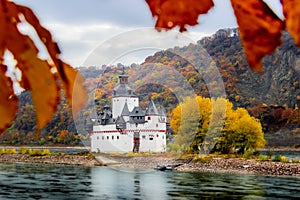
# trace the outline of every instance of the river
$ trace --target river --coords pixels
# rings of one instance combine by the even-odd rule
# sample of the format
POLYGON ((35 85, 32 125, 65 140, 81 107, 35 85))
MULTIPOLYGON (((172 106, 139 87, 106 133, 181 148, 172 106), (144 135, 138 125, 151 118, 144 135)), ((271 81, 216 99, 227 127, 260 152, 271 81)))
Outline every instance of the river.
POLYGON ((148 170, 141 170, 117 169, 101 167, 64 166, 58 165, 33 164, 13 163, 15 164, 0 163, 0 199, 51 199, 55 200, 64 199, 77 200, 125 199, 157 199, 161 200, 166 199, 211 199, 215 198, 224 199, 274 199, 278 198, 291 199, 300 197, 300 177, 287 177, 240 175, 218 174, 174 172, 164 172, 148 170))

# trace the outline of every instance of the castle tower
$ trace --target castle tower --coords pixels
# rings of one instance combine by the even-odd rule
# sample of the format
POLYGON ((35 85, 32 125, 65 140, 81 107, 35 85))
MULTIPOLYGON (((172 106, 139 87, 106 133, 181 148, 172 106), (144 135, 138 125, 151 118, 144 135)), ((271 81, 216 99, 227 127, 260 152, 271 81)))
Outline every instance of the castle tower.
POLYGON ((121 75, 119 75, 119 85, 116 86, 113 91, 112 98, 112 114, 114 119, 115 119, 119 116, 121 116, 123 110, 126 103, 129 111, 132 111, 134 107, 140 106, 139 105, 139 100, 135 93, 134 92, 128 85, 128 75, 123 71, 121 75))

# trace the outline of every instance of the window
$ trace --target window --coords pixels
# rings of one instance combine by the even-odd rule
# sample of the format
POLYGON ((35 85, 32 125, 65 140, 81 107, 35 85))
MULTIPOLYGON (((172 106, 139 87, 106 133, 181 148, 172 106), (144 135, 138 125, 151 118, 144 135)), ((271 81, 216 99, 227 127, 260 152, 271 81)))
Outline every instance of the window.
POLYGON ((99 140, 99 137, 97 135, 97 140, 99 140))
POLYGON ((152 117, 148 116, 148 120, 151 120, 151 118, 152 117))
POLYGON ((112 141, 114 138, 114 136, 112 136, 112 141))
POLYGON ((142 135, 142 139, 146 139, 146 136, 144 135, 142 135))
POLYGON ((153 137, 150 137, 149 140, 153 140, 153 137))
POLYGON ((162 136, 162 139, 164 139, 164 136, 162 136))
POLYGON ((102 140, 104 140, 104 136, 102 136, 102 140))
POLYGON ((158 124, 156 124, 156 128, 158 128, 158 124))
POLYGON ((119 139, 119 136, 117 136, 117 139, 119 139))
POLYGON ((107 136, 107 141, 109 138, 109 136, 107 136))

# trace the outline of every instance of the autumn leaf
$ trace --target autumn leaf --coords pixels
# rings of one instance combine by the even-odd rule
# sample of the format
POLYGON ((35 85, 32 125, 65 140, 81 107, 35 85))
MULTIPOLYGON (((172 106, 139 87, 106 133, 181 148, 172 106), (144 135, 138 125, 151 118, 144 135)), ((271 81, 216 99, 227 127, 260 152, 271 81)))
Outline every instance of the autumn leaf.
MULTIPOLYGON (((6 28, 7 32, 6 39, 6 48, 12 53, 14 57, 17 62, 17 67, 21 70, 22 74, 22 78, 21 85, 26 89, 31 90, 33 101, 36 109, 37 117, 37 126, 39 129, 45 126, 52 118, 53 113, 56 111, 56 107, 59 100, 59 89, 56 83, 55 77, 50 71, 51 67, 46 60, 42 60, 37 57, 38 51, 33 41, 27 36, 20 33, 18 29, 14 24, 10 23, 6 23, 6 28)), ((7 8, 8 10, 7 14, 10 13, 14 13, 13 17, 18 18, 18 7, 14 4, 10 4, 11 6, 7 8)))
POLYGON ((73 113, 77 113, 85 104, 87 100, 87 94, 83 84, 84 80, 80 73, 76 71, 76 70, 66 63, 62 63, 64 72, 67 78, 67 80, 62 82, 64 85, 66 89, 67 97, 68 101, 71 106, 73 113))
POLYGON ((273 52, 281 43, 281 33, 284 29, 284 25, 280 18, 261 0, 249 0, 245 1, 237 0, 231 0, 232 5, 237 21, 242 41, 250 68, 260 73, 263 73, 262 66, 262 58, 267 55, 273 52))
POLYGON ((55 65, 60 76, 63 80, 65 82, 67 81, 67 77, 65 75, 63 68, 63 64, 61 60, 59 58, 60 50, 56 42, 53 41, 52 37, 50 32, 41 25, 38 19, 32 11, 32 10, 26 7, 22 6, 19 5, 19 10, 23 13, 25 18, 28 23, 34 27, 39 37, 46 47, 51 58, 55 65))
POLYGON ((13 90, 12 83, 11 79, 5 76, 5 75, 7 68, 6 66, 1 64, 0 67, 0 95, 1 93, 0 100, 0 133, 10 126, 11 122, 15 117, 16 112, 18 108, 18 100, 13 90))
POLYGON ((42 38, 42 41, 46 47, 52 60, 57 68, 58 73, 59 77, 62 81, 65 88, 68 101, 72 108, 74 113, 76 113, 85 105, 86 99, 87 94, 85 88, 83 87, 84 83, 83 77, 74 69, 69 65, 61 60, 59 58, 60 51, 56 42, 53 41, 51 34, 48 30, 41 26, 38 19, 34 14, 29 8, 23 6, 19 6, 19 8, 24 14, 26 21, 33 26, 36 30, 39 37, 42 38))
POLYGON ((201 14, 207 13, 214 5, 212 0, 145 0, 148 4, 151 11, 153 17, 157 17, 157 21, 155 27, 158 29, 162 28, 171 29, 177 26, 179 26, 181 32, 186 31, 186 26, 188 25, 193 26, 198 24, 198 16, 201 14))
POLYGON ((285 20, 287 30, 288 30, 295 40, 297 45, 300 46, 300 1, 292 0, 281 0, 281 1, 283 8, 283 13, 286 19, 285 20))
MULTIPOLYGON (((10 51, 16 61, 16 68, 20 70, 22 77, 20 81, 20 86, 27 90, 30 90, 36 110, 37 118, 37 128, 41 129, 51 120, 54 113, 56 111, 59 100, 59 84, 62 82, 66 91, 67 97, 72 106, 73 103, 74 111, 78 112, 81 107, 85 104, 85 100, 84 96, 86 93, 83 84, 83 78, 78 74, 76 70, 59 59, 60 50, 57 45, 53 40, 50 32, 41 25, 38 19, 30 9, 26 7, 18 5, 12 2, 5 0, 0 0, 0 26, 3 31, 0 32, 0 61, 1 67, 4 60, 3 56, 5 51, 10 51), (21 33, 17 27, 20 22, 29 23, 36 31, 40 39, 44 44, 48 52, 51 59, 49 61, 41 59, 38 56, 39 51, 30 37, 21 33), (75 96, 76 98, 80 96, 79 100, 74 105, 73 100, 71 99, 75 96)), ((17 111, 12 109, 10 110, 1 108, 1 115, 4 116, 8 115, 7 122, 1 119, 0 124, 0 131, 3 131, 9 122, 14 119, 10 116, 17 111)), ((12 87, 10 88, 6 94, 1 87, 0 93, 5 94, 2 106, 9 108, 10 103, 13 105, 11 101, 7 101, 7 95, 11 98, 14 93, 12 87)), ((4 85, 8 85, 10 80, 3 72, 0 77, 4 85)))

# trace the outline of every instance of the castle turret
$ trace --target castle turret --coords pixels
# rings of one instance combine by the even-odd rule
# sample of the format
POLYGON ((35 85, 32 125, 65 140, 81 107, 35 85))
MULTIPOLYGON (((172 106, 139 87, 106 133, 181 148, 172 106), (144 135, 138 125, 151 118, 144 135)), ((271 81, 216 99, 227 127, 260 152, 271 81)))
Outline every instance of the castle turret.
POLYGON ((113 118, 115 118, 115 120, 118 116, 122 116, 121 115, 126 102, 127 104, 128 110, 132 112, 133 108, 139 106, 139 100, 135 93, 134 92, 128 85, 128 75, 123 71, 121 75, 119 75, 119 85, 114 88, 112 96, 112 110, 113 118))

